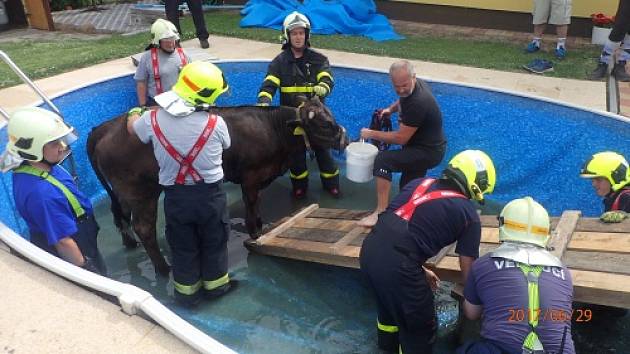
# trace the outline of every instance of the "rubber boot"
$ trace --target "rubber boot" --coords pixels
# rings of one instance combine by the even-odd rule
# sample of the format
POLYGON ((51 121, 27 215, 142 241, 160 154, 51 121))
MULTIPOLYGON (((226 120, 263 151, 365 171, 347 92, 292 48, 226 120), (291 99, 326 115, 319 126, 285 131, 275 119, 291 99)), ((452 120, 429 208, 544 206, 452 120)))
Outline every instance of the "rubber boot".
POLYGON ((630 76, 626 71, 625 67, 626 63, 625 61, 618 61, 614 66, 612 71, 612 75, 614 76, 617 81, 624 82, 630 82, 630 76))
POLYGON ((600 80, 606 77, 606 76, 608 69, 608 65, 607 63, 599 62, 597 68, 589 75, 589 79, 592 80, 600 80))

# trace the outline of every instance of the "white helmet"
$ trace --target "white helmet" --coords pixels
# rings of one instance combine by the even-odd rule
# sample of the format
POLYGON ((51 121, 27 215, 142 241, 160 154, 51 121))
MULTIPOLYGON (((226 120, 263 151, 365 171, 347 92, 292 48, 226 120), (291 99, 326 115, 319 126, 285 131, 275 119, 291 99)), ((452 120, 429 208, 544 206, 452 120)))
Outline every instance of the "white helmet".
POLYGON ((296 28, 304 28, 306 32, 306 36, 305 41, 308 47, 309 41, 311 25, 310 22, 306 16, 296 11, 294 11, 285 17, 282 30, 283 34, 283 43, 286 44, 290 43, 290 31, 296 28))
POLYGON ((178 31, 175 25, 169 21, 162 19, 157 19, 151 27, 152 40, 152 44, 159 46, 159 41, 162 39, 171 38, 175 38, 176 41, 180 39, 178 31))
POLYGON ((504 207, 499 217, 499 241, 511 241, 532 244, 540 247, 545 248, 550 238, 550 221, 549 216, 545 208, 530 197, 521 198, 513 200, 504 207))
POLYGON ((43 148, 45 144, 67 136, 71 133, 73 129, 65 124, 61 118, 56 114, 50 111, 36 107, 26 107, 17 110, 11 114, 8 124, 8 137, 7 150, 13 154, 25 160, 34 161, 39 161, 43 160, 43 148))

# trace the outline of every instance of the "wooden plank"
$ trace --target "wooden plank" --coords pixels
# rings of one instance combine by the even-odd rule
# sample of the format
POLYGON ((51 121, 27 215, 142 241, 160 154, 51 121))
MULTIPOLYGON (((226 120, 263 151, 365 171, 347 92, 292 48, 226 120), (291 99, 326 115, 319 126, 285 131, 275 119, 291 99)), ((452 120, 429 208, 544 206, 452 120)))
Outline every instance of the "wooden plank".
POLYGON ((273 229, 260 237, 256 240, 256 244, 261 244, 269 240, 275 238, 279 234, 291 227, 296 221, 302 218, 318 208, 318 204, 312 204, 307 207, 303 209, 291 217, 284 223, 273 229))
POLYGON ((281 238, 311 241, 318 242, 327 243, 332 245, 343 237, 347 233, 342 231, 329 230, 325 229, 299 228, 301 227, 290 227, 290 228, 277 235, 276 237, 281 238))
POLYGON ((481 242, 490 243, 499 243, 499 233, 498 228, 496 228, 482 227, 481 234, 481 242))
MULTIPOLYGON (((609 274, 600 272, 574 269, 569 269, 573 279, 574 291, 574 301, 626 308, 630 309, 630 276, 621 274, 609 274)), ((461 282, 459 263, 457 257, 445 256, 434 270, 441 280, 455 282, 461 282)))
POLYGON ((298 260, 314 262, 339 266, 353 268, 359 268, 359 261, 358 257, 360 248, 356 247, 345 247, 344 251, 333 255, 329 244, 309 241, 278 238, 273 238, 263 244, 252 246, 257 252, 265 254, 298 260))
POLYGON ((563 259, 563 263, 568 267, 572 269, 588 270, 593 271, 598 271, 606 273, 612 273, 630 275, 630 254, 624 254, 608 252, 583 252, 567 250, 563 259))
POLYGON ((442 248, 436 255, 428 259, 425 263, 426 266, 433 267, 445 256, 451 252, 453 252, 456 244, 452 244, 442 248))
POLYGON ((630 217, 620 223, 604 223, 599 220, 599 218, 581 218, 578 222, 576 227, 576 231, 595 232, 618 233, 625 233, 630 234, 630 217))
MULTIPOLYGON (((357 227, 356 221, 350 220, 335 219, 315 218, 310 213, 307 217, 297 220, 294 225, 295 227, 306 228, 322 229, 335 230, 344 232, 348 232, 357 227)), ((364 228, 366 234, 370 229, 364 228)))
POLYGON ((360 226, 357 226, 345 235, 331 247, 331 252, 334 254, 339 254, 340 250, 351 242, 360 235, 365 232, 365 228, 360 226))
POLYGON ((596 251, 618 253, 630 253, 630 233, 613 233, 605 232, 607 233, 593 232, 575 232, 568 246, 568 250, 585 251, 596 251))
POLYGON ((360 210, 337 209, 325 208, 319 208, 319 209, 310 214, 309 217, 314 218, 338 219, 353 220, 359 220, 364 217, 368 215, 372 211, 360 210))
MULTIPOLYGON (((486 254, 487 253, 492 251, 498 247, 498 244, 494 243, 489 243, 481 242, 479 248, 479 253, 480 257, 486 254)), ((455 245, 453 245, 453 246, 446 255, 454 257, 458 257, 458 256, 455 252, 455 245)))
POLYGON ((567 210, 562 213, 560 220, 551 234, 551 238, 547 246, 551 253, 561 260, 564 253, 574 231, 581 214, 581 211, 567 210))
POLYGON ((363 233, 362 233, 352 241, 348 244, 354 246, 361 247, 363 242, 367 236, 369 234, 363 233))

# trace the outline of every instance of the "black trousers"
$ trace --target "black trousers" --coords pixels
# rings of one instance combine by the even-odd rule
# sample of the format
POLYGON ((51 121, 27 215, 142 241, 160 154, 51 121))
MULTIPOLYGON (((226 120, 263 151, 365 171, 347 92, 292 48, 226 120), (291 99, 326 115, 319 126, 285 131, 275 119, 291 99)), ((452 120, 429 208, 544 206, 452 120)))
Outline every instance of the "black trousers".
POLYGON ((404 147, 400 150, 392 150, 380 151, 376 157, 374 164, 373 171, 373 176, 381 177, 391 181, 393 172, 402 172, 399 187, 401 189, 411 180, 425 176, 428 169, 435 167, 441 162, 445 153, 446 145, 434 148, 418 147, 404 147))
POLYGON ((178 185, 165 187, 164 207, 166 223, 166 238, 171 249, 173 278, 176 284, 176 295, 191 296, 196 296, 198 290, 202 288, 209 290, 205 285, 206 282, 213 282, 227 275, 227 244, 230 230, 229 217, 226 202, 226 195, 219 183, 210 184, 178 185), (190 287, 195 290, 185 291, 177 290, 182 287, 190 287))
MULTIPOLYGON (((320 177, 322 185, 325 189, 339 188, 339 179, 338 166, 331 154, 330 149, 312 147, 313 151, 317 160, 320 172, 320 177)), ((294 188, 302 188, 306 189, 308 186, 308 175, 303 175, 307 172, 306 153, 305 149, 289 155, 289 165, 292 184, 294 188)))
MULTIPOLYGON (((77 221, 77 225, 78 231, 70 237, 75 241, 83 256, 89 258, 95 268, 95 272, 104 276, 107 275, 106 265, 97 245, 97 236, 100 229, 93 215, 85 215, 77 221)), ((38 233, 31 233, 31 242, 40 248, 58 257, 60 257, 55 247, 49 244, 45 235, 38 233)))
POLYGON ((361 271, 365 274, 376 296, 378 313, 378 344, 380 349, 390 352, 399 352, 399 346, 403 354, 431 354, 437 326, 434 306, 433 293, 426 279, 424 271, 421 266, 425 262, 425 257, 414 254, 411 240, 405 240, 404 237, 410 237, 406 231, 407 223, 393 213, 387 212, 380 215, 377 223, 363 243, 360 254, 361 271))
MULTIPOLYGON (((197 38, 201 40, 206 40, 209 36, 207 30, 203 13, 201 0, 185 0, 192 15, 196 31, 197 38)), ((182 33, 179 20, 179 12, 178 8, 181 0, 165 0, 165 10, 167 19, 175 25, 181 35, 182 33)))
POLYGON ((615 18, 615 22, 612 30, 609 36, 609 40, 613 42, 619 42, 623 40, 626 34, 630 33, 630 0, 620 0, 618 6, 617 12, 615 18))

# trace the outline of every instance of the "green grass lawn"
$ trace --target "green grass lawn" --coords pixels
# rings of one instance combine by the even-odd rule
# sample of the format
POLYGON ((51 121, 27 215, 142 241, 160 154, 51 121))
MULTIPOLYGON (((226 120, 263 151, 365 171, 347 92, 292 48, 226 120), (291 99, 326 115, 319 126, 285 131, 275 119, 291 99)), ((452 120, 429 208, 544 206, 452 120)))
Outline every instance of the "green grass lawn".
MULTIPOLYGON (((524 43, 507 43, 503 40, 492 39, 482 40, 459 39, 454 37, 442 36, 416 35, 405 33, 406 39, 398 41, 376 42, 363 37, 335 35, 329 36, 313 36, 312 43, 315 48, 322 48, 367 54, 396 57, 452 64, 506 71, 525 72, 521 67, 535 57, 541 57, 556 62, 555 71, 544 75, 579 79, 586 79, 587 73, 595 67, 595 59, 599 53, 598 47, 570 49, 568 57, 562 62, 557 61, 551 53, 532 55, 523 52, 524 43)), ((114 35, 109 37, 92 40, 27 41, 0 43, 0 49, 6 52, 28 76, 34 79, 42 78, 140 52, 149 42, 148 32, 129 36, 114 35)), ((264 29, 245 29, 239 27, 240 16, 236 11, 207 13, 206 17, 208 30, 212 34, 270 42, 279 43, 279 31, 264 29)), ((19 79, 5 64, 0 69, 0 88, 9 87, 20 83, 19 79)), ((190 17, 182 21, 183 40, 194 38, 194 30, 190 17)))

